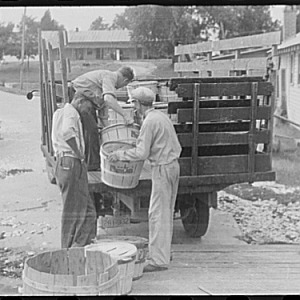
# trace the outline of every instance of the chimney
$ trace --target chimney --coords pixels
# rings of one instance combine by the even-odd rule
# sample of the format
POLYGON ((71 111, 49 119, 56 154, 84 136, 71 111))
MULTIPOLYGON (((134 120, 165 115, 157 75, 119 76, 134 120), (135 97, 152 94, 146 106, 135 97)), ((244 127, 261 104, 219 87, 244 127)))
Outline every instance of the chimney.
POLYGON ((283 23, 283 40, 285 40, 296 35, 296 24, 297 14, 297 10, 295 5, 286 5, 284 10, 283 23))

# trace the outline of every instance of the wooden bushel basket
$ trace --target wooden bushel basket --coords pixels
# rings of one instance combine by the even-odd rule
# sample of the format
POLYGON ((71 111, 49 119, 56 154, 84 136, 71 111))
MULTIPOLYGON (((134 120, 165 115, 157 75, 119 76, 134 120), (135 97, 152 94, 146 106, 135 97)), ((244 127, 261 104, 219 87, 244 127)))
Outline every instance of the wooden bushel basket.
POLYGON ((99 251, 98 249, 85 250, 84 248, 70 248, 41 253, 35 256, 29 258, 25 261, 22 279, 23 279, 23 287, 20 292, 24 295, 120 295, 120 277, 117 259, 107 253, 99 251))
POLYGON ((135 147, 135 140, 129 141, 121 141, 107 142, 101 145, 100 151, 101 163, 101 178, 102 182, 109 186, 117 188, 126 189, 133 188, 137 186, 139 182, 139 178, 143 167, 144 161, 132 161, 134 162, 124 161, 110 162, 107 158, 110 152, 118 150, 125 150, 130 149, 135 147))
POLYGON ((106 127, 102 130, 101 129, 100 134, 101 142, 104 143, 110 141, 131 140, 135 140, 137 139, 139 135, 140 127, 138 124, 126 125, 123 123, 119 123, 117 124, 113 124, 106 127))
MULTIPOLYGON (((110 125, 120 123, 124 123, 124 118, 118 113, 112 109, 109 109, 109 117, 108 121, 110 125)), ((134 118, 135 113, 134 112, 135 109, 133 104, 121 104, 121 108, 122 107, 125 114, 128 117, 134 118)))
POLYGON ((128 294, 132 288, 132 283, 134 274, 134 270, 137 252, 137 248, 133 245, 129 243, 112 241, 103 241, 99 240, 96 244, 89 245, 84 248, 87 250, 92 249, 96 249, 101 251, 107 253, 118 260, 118 265, 120 276, 120 294, 124 295, 128 294))
POLYGON ((147 251, 148 241, 146 238, 135 236, 99 236, 97 237, 98 239, 94 242, 96 243, 109 242, 117 242, 115 241, 129 243, 135 245, 137 249, 137 253, 136 257, 134 270, 133 281, 138 279, 142 277, 143 271, 143 270, 145 263, 147 251))

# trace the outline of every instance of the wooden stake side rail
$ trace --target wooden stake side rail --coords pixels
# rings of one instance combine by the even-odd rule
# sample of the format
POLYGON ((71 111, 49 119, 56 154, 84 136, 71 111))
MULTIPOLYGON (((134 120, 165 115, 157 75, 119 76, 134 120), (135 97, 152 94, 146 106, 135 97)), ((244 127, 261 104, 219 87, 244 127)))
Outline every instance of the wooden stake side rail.
MULTIPOLYGON (((249 143, 249 132, 224 132, 198 133, 198 146, 203 146, 232 145, 236 144, 237 145, 243 145, 249 143)), ((271 139, 271 134, 270 130, 264 129, 266 130, 256 130, 254 133, 254 142, 257 144, 269 143, 271 139)), ((191 147, 193 143, 193 137, 192 133, 180 133, 177 134, 179 142, 186 147, 191 147)))
MULTIPOLYGON (((250 120, 251 116, 251 108, 244 107, 240 108, 204 108, 199 111, 199 122, 218 122, 244 120, 250 120)), ((178 109, 177 111, 178 119, 178 123, 193 122, 193 113, 191 109, 178 109)), ((267 106, 257 107, 257 119, 270 119, 271 115, 272 108, 267 106)))
POLYGON ((208 70, 212 72, 217 71, 225 71, 227 76, 229 75, 229 71, 234 70, 239 70, 256 71, 260 71, 259 74, 263 75, 267 66, 267 57, 258 57, 254 58, 248 58, 240 59, 226 60, 206 61, 202 61, 182 62, 174 64, 174 72, 202 72, 206 72, 208 70))
MULTIPOLYGON (((246 96, 252 94, 252 82, 234 82, 230 83, 201 83, 200 97, 212 97, 233 96, 246 96)), ((193 95, 193 84, 189 83, 184 83, 182 84, 178 84, 176 91, 179 97, 182 97, 192 99, 193 95)), ((257 95, 261 95, 265 96, 270 95, 273 91, 273 87, 271 83, 262 81, 258 83, 257 95)))
POLYGON ((169 87, 171 91, 173 91, 177 88, 179 84, 184 84, 205 83, 232 83, 253 82, 257 82, 264 81, 263 77, 259 76, 249 76, 245 77, 243 76, 239 77, 230 76, 226 77, 204 77, 206 78, 198 77, 178 77, 170 78, 168 82, 169 87))
POLYGON ((174 55, 180 55, 194 53, 199 53, 217 51, 223 51, 237 49, 241 49, 259 47, 263 47, 277 45, 281 43, 281 35, 280 31, 271 32, 267 33, 248 36, 234 38, 222 40, 191 44, 189 45, 180 45, 175 48, 174 55))
POLYGON ((42 53, 42 46, 41 31, 39 28, 38 33, 38 45, 39 65, 39 79, 40 95, 41 93, 40 99, 41 119, 42 139, 42 145, 46 145, 47 136, 46 135, 46 128, 45 109, 45 100, 43 88, 43 72, 42 53))

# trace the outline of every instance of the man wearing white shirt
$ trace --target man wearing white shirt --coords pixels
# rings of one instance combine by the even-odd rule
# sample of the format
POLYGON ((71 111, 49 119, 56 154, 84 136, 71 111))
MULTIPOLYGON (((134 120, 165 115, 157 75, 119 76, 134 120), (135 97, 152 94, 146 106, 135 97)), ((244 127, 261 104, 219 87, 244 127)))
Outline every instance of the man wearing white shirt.
POLYGON ((85 100, 81 97, 75 97, 70 105, 68 102, 63 108, 56 110, 53 116, 52 135, 52 141, 56 159, 55 176, 62 195, 63 207, 61 225, 61 248, 82 247, 91 243, 92 239, 96 237, 96 213, 94 205, 90 197, 88 189, 87 166, 84 160, 84 155, 85 147, 81 119, 78 111, 85 100))
POLYGON ((119 150, 111 153, 108 159, 111 161, 124 160, 135 161, 148 159, 151 165, 152 181, 152 188, 148 214, 149 214, 149 259, 148 263, 144 268, 144 272, 149 272, 166 270, 170 262, 171 252, 171 246, 173 231, 173 215, 178 187, 180 170, 178 160, 182 149, 177 137, 173 124, 167 115, 156 109, 152 105, 155 99, 155 94, 149 89, 144 87, 140 87, 132 91, 132 97, 131 102, 134 102, 137 112, 144 117, 139 136, 136 143, 136 148, 125 150, 119 150))

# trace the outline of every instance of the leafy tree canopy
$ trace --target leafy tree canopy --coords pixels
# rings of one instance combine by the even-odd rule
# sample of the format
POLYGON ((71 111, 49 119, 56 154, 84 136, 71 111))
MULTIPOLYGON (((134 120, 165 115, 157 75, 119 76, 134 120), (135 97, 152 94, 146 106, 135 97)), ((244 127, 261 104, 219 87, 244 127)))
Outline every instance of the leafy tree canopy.
POLYGON ((0 60, 2 60, 4 55, 7 54, 9 47, 10 42, 11 44, 11 38, 13 33, 14 25, 13 23, 9 23, 5 25, 4 23, 0 23, 0 60))
MULTIPOLYGON (((25 37, 25 57, 30 58, 38 54, 38 30, 40 23, 34 20, 36 19, 29 16, 25 16, 25 28, 26 32, 25 37)), ((18 31, 13 34, 11 38, 11 42, 8 55, 9 54, 15 56, 20 59, 21 58, 22 40, 22 36, 23 24, 22 19, 21 21, 17 26, 18 31)))
POLYGON ((51 15, 50 10, 46 10, 43 17, 41 18, 40 25, 41 30, 64 30, 64 26, 59 24, 56 20, 52 19, 51 15))
POLYGON ((105 23, 104 22, 103 18, 100 16, 95 20, 94 20, 90 26, 90 30, 105 30, 109 28, 109 25, 105 23))
POLYGON ((132 30, 132 40, 138 44, 142 44, 149 51, 150 55, 155 53, 157 54, 172 55, 174 47, 179 42, 186 44, 204 41, 214 35, 221 39, 273 31, 277 30, 281 27, 278 21, 272 21, 269 6, 169 6, 147 5, 141 5, 130 7, 125 9, 124 13, 117 15, 113 23, 112 28, 120 28, 132 30))

